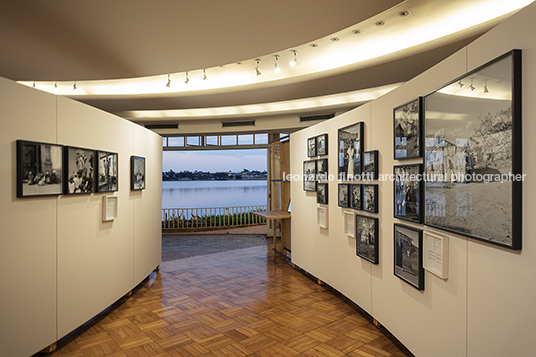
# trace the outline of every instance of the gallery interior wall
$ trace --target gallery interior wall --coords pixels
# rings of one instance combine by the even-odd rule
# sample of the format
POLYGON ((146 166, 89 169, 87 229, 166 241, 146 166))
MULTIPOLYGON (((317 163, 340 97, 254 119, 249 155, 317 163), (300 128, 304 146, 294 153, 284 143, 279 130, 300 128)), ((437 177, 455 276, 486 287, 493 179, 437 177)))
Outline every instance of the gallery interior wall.
POLYGON ((1 229, 0 268, 3 273, 0 278, 0 355, 13 356, 29 356, 53 343, 81 325, 127 293, 156 268, 161 262, 161 190, 162 140, 160 136, 133 123, 75 101, 43 92, 0 78, 0 115, 2 126, 0 133, 0 225, 1 229), (118 192, 21 198, 16 198, 16 143, 18 139, 75 146, 85 148, 115 152, 119 154, 118 192), (130 155, 146 157, 146 190, 130 191, 130 155), (105 194, 118 197, 118 216, 112 221, 102 222, 102 198, 105 194))
POLYGON ((347 237, 343 231, 343 214, 351 209, 338 207, 338 181, 329 181, 329 220, 327 230, 311 224, 312 217, 316 220, 317 208, 315 192, 305 192, 301 181, 292 181, 292 262, 325 282, 352 300, 380 322, 417 356, 532 356, 534 352, 534 332, 536 328, 536 310, 532 307, 536 297, 536 246, 535 239, 536 223, 533 218, 536 213, 536 160, 532 157, 536 151, 536 142, 532 137, 536 130, 536 103, 531 99, 536 97, 536 40, 533 35, 536 31, 536 4, 532 4, 499 25, 466 47, 400 87, 366 105, 322 123, 291 134, 291 174, 303 173, 303 161, 309 160, 306 149, 307 138, 325 133, 329 133, 329 173, 337 176, 337 129, 361 121, 365 123, 365 151, 379 150, 379 173, 392 174, 394 165, 422 163, 422 159, 398 161, 393 159, 393 108, 426 94, 462 75, 513 49, 522 49, 522 79, 523 173, 527 174, 523 187, 523 250, 514 251, 461 236, 398 220, 393 217, 393 181, 375 181, 379 186, 379 214, 353 212, 379 218, 379 265, 374 265, 356 256, 356 239, 347 237), (449 274, 447 281, 425 272, 425 291, 419 291, 394 275, 393 250, 393 223, 399 223, 449 236, 449 274))

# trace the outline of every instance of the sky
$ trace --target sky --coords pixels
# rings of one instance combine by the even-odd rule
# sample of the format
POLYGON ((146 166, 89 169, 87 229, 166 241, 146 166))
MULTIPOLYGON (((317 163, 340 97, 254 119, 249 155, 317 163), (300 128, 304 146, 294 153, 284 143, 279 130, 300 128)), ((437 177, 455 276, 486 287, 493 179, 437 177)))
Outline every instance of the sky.
POLYGON ((267 149, 253 149, 249 150, 213 150, 191 151, 163 151, 163 171, 166 172, 171 169, 175 172, 186 171, 192 171, 227 172, 230 170, 233 172, 240 172, 244 169, 262 171, 267 169, 267 149))

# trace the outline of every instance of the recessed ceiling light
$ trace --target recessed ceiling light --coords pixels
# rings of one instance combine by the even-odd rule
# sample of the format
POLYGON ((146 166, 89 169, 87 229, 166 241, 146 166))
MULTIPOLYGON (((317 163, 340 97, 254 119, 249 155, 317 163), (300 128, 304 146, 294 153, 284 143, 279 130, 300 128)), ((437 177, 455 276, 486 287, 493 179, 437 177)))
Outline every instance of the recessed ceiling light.
POLYGON ((377 26, 381 26, 385 25, 385 22, 383 21, 378 21, 374 24, 377 26))
POLYGON ((310 44, 309 46, 314 48, 318 47, 318 44, 314 43, 310 44))
POLYGON ((361 33, 362 32, 358 29, 356 29, 352 31, 352 34, 356 35, 361 33))
POLYGON ((409 15, 410 13, 410 12, 406 10, 407 11, 403 11, 399 12, 399 16, 400 16, 404 17, 409 15))
POLYGON ((339 38, 335 37, 332 37, 330 40, 334 42, 339 41, 339 38))

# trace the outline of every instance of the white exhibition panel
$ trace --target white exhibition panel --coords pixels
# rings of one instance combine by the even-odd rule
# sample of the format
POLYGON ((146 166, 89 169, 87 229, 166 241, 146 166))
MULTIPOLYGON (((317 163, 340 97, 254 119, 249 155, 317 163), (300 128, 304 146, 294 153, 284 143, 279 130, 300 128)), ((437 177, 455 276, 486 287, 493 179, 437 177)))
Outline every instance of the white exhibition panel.
POLYGON ((353 248, 343 230, 344 210, 338 206, 337 180, 329 182, 329 228, 311 232, 311 219, 316 216, 316 196, 309 192, 304 192, 300 181, 292 184, 292 261, 341 292, 373 316, 417 356, 475 356, 532 356, 534 352, 534 332, 536 328, 536 311, 532 306, 536 300, 536 245, 533 239, 536 223, 532 218, 536 209, 536 162, 532 157, 536 149, 536 142, 532 136, 536 131, 536 103, 532 100, 536 95, 536 25, 536 3, 519 12, 471 44, 400 87, 364 106, 319 124, 291 134, 291 168, 293 174, 301 174, 303 161, 308 160, 306 149, 307 138, 323 133, 329 134, 329 174, 337 173, 337 129, 362 120, 365 124, 365 151, 379 150, 379 174, 391 174, 395 165, 422 163, 422 159, 393 160, 393 108, 430 92, 473 69, 515 48, 522 49, 523 66, 523 172, 527 175, 523 187, 523 250, 515 251, 393 218, 393 182, 376 180, 374 184, 379 184, 379 214, 365 214, 379 219, 379 265, 373 265, 355 255, 355 238, 353 248), (448 279, 444 280, 425 271, 425 291, 419 291, 394 275, 393 250, 393 223, 402 224, 449 236, 449 264, 448 279))
POLYGON ((48 346, 80 326, 116 301, 132 289, 161 263, 160 227, 162 142, 160 136, 128 121, 78 102, 30 88, 0 78, 0 115, 3 119, 3 129, 0 133, 1 161, 0 178, 5 183, 0 189, 2 200, 0 220, 2 231, 2 248, 0 252, 0 266, 4 272, 0 281, 2 285, 0 312, 0 354, 12 356, 29 356, 48 346), (115 192, 72 195, 16 198, 16 143, 18 139, 59 144, 119 153, 119 190, 115 192), (148 173, 150 183, 135 203, 132 197, 130 187, 130 155, 144 156, 156 172, 148 173), (102 222, 102 199, 105 195, 118 197, 118 214, 114 220, 102 222), (145 214, 135 215, 135 204, 144 208, 145 214), (139 246, 147 251, 147 257, 142 250, 135 255, 134 246, 139 246))
POLYGON ((28 356, 56 341, 56 218, 57 196, 16 198, 16 140, 20 139, 33 141, 56 142, 56 97, 16 84, 0 77, 0 115, 2 126, 0 133, 0 183, 0 200, 0 225, 1 229, 0 268, 2 272, 0 276, 0 354, 7 356, 28 356))

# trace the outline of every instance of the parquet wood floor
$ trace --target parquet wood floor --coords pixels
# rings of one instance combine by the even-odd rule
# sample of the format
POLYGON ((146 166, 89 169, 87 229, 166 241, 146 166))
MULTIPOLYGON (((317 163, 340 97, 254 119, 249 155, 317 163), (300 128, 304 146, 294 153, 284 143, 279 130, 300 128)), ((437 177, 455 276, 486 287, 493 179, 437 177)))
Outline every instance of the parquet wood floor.
POLYGON ((355 307, 328 287, 319 285, 302 271, 293 269, 285 259, 262 246, 171 261, 162 263, 159 272, 155 272, 135 289, 132 296, 121 300, 71 335, 58 342, 58 349, 48 356, 61 357, 132 357, 257 356, 261 357, 304 356, 314 357, 351 356, 405 357, 412 355, 402 346, 373 325, 370 319, 356 311, 355 307))

